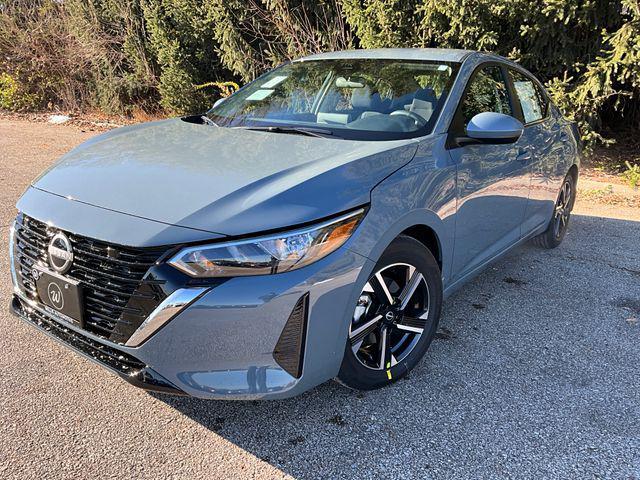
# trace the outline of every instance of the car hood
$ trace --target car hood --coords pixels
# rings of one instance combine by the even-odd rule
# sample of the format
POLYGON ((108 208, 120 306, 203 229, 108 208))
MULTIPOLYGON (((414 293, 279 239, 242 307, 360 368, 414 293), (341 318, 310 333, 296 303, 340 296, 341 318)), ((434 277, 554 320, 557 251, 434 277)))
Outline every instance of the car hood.
POLYGON ((371 188, 412 159, 416 149, 417 141, 365 142, 223 128, 189 123, 178 118, 121 128, 91 139, 68 153, 33 183, 35 188, 87 204, 167 224, 232 236, 283 228, 323 218, 369 202, 371 188))

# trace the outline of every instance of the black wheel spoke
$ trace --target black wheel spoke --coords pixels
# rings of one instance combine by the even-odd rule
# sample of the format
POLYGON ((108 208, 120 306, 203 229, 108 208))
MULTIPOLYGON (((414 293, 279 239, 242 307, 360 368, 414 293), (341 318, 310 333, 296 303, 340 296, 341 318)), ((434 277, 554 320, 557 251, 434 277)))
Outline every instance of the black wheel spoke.
POLYGON ((564 193, 563 206, 566 212, 567 211, 568 211, 570 205, 571 199, 571 186, 569 182, 565 183, 564 193))
POLYGON ((388 339, 387 329, 383 328, 380 333, 379 350, 379 368, 381 369, 385 368, 385 363, 388 356, 388 350, 387 345, 389 344, 388 339))
POLYGON ((364 340, 367 336, 375 331, 380 328, 380 321, 382 317, 378 314, 377 316, 365 322, 359 327, 355 329, 350 333, 349 340, 354 351, 357 351, 361 346, 364 340))
POLYGON ((415 317, 404 315, 400 318, 395 327, 399 330, 406 332, 421 334, 424 330, 426 326, 428 317, 427 312, 420 317, 415 317))
POLYGON ((381 338, 379 343, 380 347, 379 352, 380 357, 379 364, 379 369, 387 369, 392 367, 396 365, 397 361, 395 357, 392 352, 392 348, 390 334, 388 327, 384 327, 381 331, 381 338))
POLYGON ((416 270, 415 270, 409 279, 406 285, 403 289, 399 297, 399 309, 404 310, 407 306, 414 295, 418 287, 422 282, 424 278, 422 274, 416 270))
POLYGON ((369 280, 369 284, 379 303, 383 305, 391 305, 395 302, 389 290, 388 286, 380 272, 378 272, 369 280))

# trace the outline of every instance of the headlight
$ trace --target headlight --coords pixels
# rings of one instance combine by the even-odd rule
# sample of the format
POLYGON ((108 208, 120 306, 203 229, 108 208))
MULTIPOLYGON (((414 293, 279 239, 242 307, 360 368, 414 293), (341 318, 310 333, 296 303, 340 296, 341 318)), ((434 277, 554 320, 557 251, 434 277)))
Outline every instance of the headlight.
POLYGON ((251 239, 185 248, 169 260, 169 264, 193 277, 230 277, 281 273, 303 267, 321 259, 337 249, 344 244, 354 231, 364 215, 364 208, 314 226, 280 234, 251 239))

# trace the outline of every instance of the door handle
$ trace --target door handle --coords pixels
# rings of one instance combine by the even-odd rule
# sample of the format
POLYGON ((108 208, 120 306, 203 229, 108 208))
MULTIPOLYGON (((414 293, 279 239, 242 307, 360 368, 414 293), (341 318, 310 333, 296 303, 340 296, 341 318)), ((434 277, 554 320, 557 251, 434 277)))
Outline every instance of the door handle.
POLYGON ((520 161, 522 163, 526 163, 530 161, 533 157, 530 151, 526 150, 520 150, 516 158, 516 160, 520 161))

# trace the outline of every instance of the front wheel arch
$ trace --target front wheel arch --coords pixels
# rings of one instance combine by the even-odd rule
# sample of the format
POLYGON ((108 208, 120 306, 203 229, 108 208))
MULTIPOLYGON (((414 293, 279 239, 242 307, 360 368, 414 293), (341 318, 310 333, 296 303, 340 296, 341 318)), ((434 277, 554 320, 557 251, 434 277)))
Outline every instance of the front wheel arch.
POLYGON ((441 272, 442 272, 442 249, 439 237, 435 231, 429 226, 422 224, 417 224, 405 229, 400 235, 411 237, 423 244, 431 253, 437 262, 441 272))
POLYGON ((435 258, 445 280, 450 266, 453 249, 453 240, 454 230, 452 221, 448 222, 432 211, 427 209, 415 209, 399 217, 392 223, 388 225, 388 219, 394 216, 386 212, 380 216, 371 211, 359 229, 358 235, 348 247, 353 251, 369 259, 374 262, 378 261, 384 252, 399 236, 404 235, 415 239, 425 246, 435 258), (384 234, 380 235, 381 230, 384 234))

